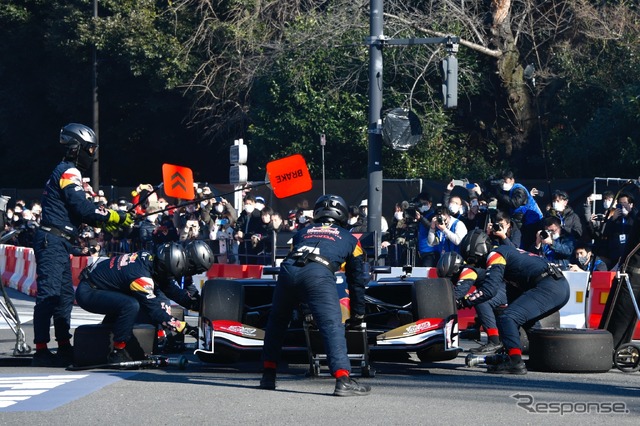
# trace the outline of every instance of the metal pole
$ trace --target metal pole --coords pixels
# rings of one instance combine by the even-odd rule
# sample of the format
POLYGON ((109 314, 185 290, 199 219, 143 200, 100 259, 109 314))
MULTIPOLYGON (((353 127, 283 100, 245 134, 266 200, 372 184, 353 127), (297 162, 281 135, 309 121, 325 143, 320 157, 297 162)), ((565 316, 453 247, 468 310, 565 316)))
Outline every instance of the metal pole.
POLYGON ((323 195, 326 195, 326 191, 325 172, 325 153, 326 137, 324 133, 322 133, 321 136, 320 140, 322 156, 322 171, 323 195))
MULTIPOLYGON (((93 62, 92 67, 92 102, 93 122, 92 127, 98 139, 100 145, 102 142, 99 137, 99 113, 98 90, 98 84, 97 79, 98 71, 97 52, 97 48, 94 44, 93 49, 92 58, 93 62)), ((95 160, 92 166, 92 177, 91 182, 92 186, 96 192, 99 190, 100 183, 99 178, 99 162, 100 150, 98 150, 95 155, 95 160)), ((95 21, 98 17, 98 0, 93 0, 93 17, 95 21)))
MULTIPOLYGON (((383 172, 382 168, 382 130, 381 115, 383 92, 383 60, 382 47, 383 37, 383 0, 370 0, 369 81, 369 115, 368 136, 369 146, 368 169, 369 178, 368 199, 368 214, 367 219, 368 231, 379 231, 381 227, 383 172)), ((377 232, 377 247, 380 243, 380 232, 377 232)))

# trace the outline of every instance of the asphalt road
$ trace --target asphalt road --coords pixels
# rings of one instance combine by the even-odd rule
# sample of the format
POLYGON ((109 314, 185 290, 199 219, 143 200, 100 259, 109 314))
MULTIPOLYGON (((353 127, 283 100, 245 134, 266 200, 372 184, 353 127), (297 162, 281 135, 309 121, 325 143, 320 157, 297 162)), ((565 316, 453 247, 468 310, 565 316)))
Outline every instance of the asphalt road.
MULTIPOLYGON (((226 425, 235 424, 385 425, 462 424, 476 425, 521 424, 640 424, 640 373, 626 374, 616 370, 598 374, 565 374, 530 372, 524 376, 496 376, 485 373, 483 369, 465 367, 463 353, 452 361, 436 363, 420 363, 412 353, 405 360, 373 361, 376 377, 360 379, 373 387, 368 397, 339 398, 331 396, 335 380, 326 377, 307 378, 307 365, 292 363, 281 368, 276 392, 257 389, 260 373, 259 362, 248 362, 232 365, 203 364, 190 354, 184 354, 192 361, 185 370, 171 369, 69 371, 62 369, 29 367, 29 358, 11 356, 16 337, 0 316, 0 424, 48 424, 52 425, 135 424, 145 425, 202 424, 226 425)), ((28 343, 32 340, 31 321, 33 298, 8 290, 23 321, 28 343)), ((73 325, 100 321, 98 317, 74 307, 73 325)), ((463 347, 468 348, 476 343, 462 340, 463 347)))

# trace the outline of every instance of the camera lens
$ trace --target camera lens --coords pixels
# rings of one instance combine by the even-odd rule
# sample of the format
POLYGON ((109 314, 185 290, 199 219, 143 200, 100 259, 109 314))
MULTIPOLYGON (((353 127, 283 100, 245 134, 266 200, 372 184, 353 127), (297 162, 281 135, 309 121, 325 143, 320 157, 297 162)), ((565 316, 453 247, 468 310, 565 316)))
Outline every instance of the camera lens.
POLYGON ((542 230, 540 234, 541 238, 543 239, 547 239, 549 236, 548 232, 546 230, 542 230))

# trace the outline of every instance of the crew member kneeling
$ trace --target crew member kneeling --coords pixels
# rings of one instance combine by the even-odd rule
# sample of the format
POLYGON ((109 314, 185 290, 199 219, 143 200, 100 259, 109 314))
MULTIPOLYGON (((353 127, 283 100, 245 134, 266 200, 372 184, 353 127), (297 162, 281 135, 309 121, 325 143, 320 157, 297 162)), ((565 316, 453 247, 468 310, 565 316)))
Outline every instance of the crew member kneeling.
POLYGON ((361 324, 365 313, 363 265, 363 252, 354 236, 344 228, 348 218, 347 204, 340 196, 324 195, 317 200, 314 209, 314 224, 299 231, 293 238, 292 250, 282 263, 273 297, 272 309, 267 324, 263 350, 264 371, 260 384, 261 389, 276 389, 276 369, 286 332, 295 306, 301 301, 308 305, 320 331, 327 354, 328 362, 332 374, 336 379, 334 395, 339 396, 367 395, 370 391, 370 386, 359 384, 350 377, 350 361, 348 357, 345 332, 336 285, 335 272, 345 262, 345 270, 350 293, 351 311, 350 326, 361 324))
POLYGON ((105 314, 105 322, 113 324, 113 350, 108 357, 108 363, 118 363, 132 360, 126 350, 126 344, 132 336, 134 324, 141 307, 154 322, 177 332, 191 335, 197 338, 198 334, 197 328, 173 317, 164 309, 162 300, 154 294, 155 285, 162 282, 170 282, 172 277, 181 277, 189 265, 183 248, 175 243, 167 243, 158 247, 156 254, 144 251, 112 257, 84 270, 76 292, 76 298, 78 305, 89 312, 105 314))
POLYGON ((461 301, 461 307, 471 307, 490 299, 496 294, 501 286, 508 285, 507 292, 508 306, 498 318, 498 329, 506 352, 508 356, 503 363, 489 367, 488 372, 496 374, 526 374, 527 372, 522 356, 519 328, 523 326, 527 329, 537 321, 562 308, 569 301, 570 292, 569 283, 559 269, 538 256, 506 245, 500 246, 492 250, 487 234, 477 229, 466 235, 461 244, 461 254, 467 263, 479 267, 486 266, 486 277, 474 292, 468 295, 461 301))

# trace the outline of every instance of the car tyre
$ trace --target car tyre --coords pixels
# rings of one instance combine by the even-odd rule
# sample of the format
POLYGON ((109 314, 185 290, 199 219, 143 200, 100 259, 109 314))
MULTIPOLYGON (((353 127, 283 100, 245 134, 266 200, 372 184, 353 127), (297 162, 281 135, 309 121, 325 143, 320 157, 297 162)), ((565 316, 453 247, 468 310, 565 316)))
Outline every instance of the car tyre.
POLYGON ((533 371, 576 373, 583 372, 607 372, 612 368, 613 338, 609 331, 597 329, 545 328, 531 330, 530 337, 529 361, 526 366, 533 371))
MULTIPOLYGON (((414 320, 418 320, 424 318, 447 318, 453 315, 457 315, 457 309, 452 285, 449 279, 443 278, 427 279, 414 282, 412 293, 412 303, 414 320)), ((458 351, 445 351, 443 345, 438 344, 416 352, 416 354, 422 362, 427 362, 451 360, 457 357, 458 351)))

